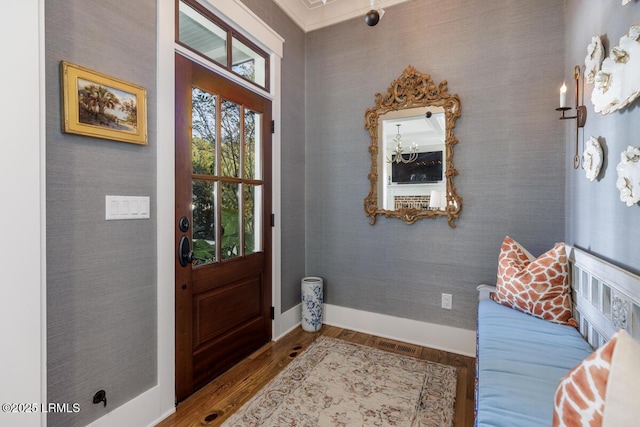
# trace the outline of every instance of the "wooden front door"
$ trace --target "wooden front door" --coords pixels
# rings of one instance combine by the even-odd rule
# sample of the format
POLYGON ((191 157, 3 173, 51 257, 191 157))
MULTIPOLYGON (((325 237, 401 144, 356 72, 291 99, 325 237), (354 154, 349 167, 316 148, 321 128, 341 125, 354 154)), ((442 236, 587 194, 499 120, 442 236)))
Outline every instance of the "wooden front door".
POLYGON ((269 100, 181 56, 176 53, 176 195, 176 397, 180 402, 271 339, 271 104, 269 100))

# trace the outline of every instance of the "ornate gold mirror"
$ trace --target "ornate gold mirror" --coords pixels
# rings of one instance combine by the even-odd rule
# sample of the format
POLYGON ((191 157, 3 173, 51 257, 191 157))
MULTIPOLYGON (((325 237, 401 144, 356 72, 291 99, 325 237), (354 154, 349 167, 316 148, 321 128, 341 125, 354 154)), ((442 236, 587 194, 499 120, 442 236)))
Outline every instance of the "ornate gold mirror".
POLYGON ((419 73, 413 66, 408 66, 397 80, 392 82, 385 95, 375 93, 375 106, 365 112, 365 126, 370 135, 371 168, 369 173, 370 189, 368 196, 364 200, 364 208, 371 224, 375 224, 377 215, 399 218, 409 224, 423 218, 447 217, 450 227, 456 227, 454 221, 459 218, 463 199, 457 194, 453 179, 458 173, 453 164, 454 147, 458 141, 453 134, 456 120, 460 115, 460 101, 458 95, 447 93, 447 81, 443 80, 437 87, 428 74, 419 73))

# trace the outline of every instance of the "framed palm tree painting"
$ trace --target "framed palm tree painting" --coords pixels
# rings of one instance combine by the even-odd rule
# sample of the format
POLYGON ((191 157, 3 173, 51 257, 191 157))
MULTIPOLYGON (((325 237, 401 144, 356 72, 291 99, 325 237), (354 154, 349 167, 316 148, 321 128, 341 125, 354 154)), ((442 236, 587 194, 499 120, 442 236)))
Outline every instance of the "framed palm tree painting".
POLYGON ((61 67, 63 94, 63 132, 71 133, 131 143, 147 145, 146 99, 146 90, 142 87, 85 68, 62 60, 61 67))

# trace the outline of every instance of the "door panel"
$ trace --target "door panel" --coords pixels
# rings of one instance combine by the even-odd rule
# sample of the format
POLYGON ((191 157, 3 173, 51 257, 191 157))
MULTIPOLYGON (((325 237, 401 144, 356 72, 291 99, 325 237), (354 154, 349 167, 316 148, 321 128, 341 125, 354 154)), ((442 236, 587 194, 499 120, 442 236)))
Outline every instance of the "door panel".
POLYGON ((271 228, 267 226, 271 210, 271 130, 266 124, 271 122, 270 101, 176 54, 176 246, 188 239, 192 244, 192 253, 176 257, 176 394, 179 402, 271 339, 270 309, 271 305, 271 228), (185 221, 191 225, 185 230, 185 221))
POLYGON ((259 316, 261 307, 259 303, 260 299, 261 281, 259 276, 257 276, 220 289, 218 288, 198 294, 194 301, 195 315, 195 324, 197 328, 194 332, 194 346, 197 351, 201 344, 205 344, 210 340, 245 322, 259 316), (211 312, 216 312, 216 316, 210 316, 211 312), (236 309, 241 306, 241 310, 236 309))

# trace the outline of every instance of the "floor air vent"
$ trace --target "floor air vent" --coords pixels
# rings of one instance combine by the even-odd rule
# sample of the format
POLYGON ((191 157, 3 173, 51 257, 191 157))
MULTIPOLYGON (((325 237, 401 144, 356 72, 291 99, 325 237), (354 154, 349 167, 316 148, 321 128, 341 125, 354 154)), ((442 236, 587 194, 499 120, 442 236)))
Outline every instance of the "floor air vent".
POLYGON ((394 350, 396 349, 397 345, 393 343, 386 341, 381 341, 379 340, 377 344, 377 347, 382 348, 394 350))
POLYGON ((420 355, 420 347, 410 344, 403 343, 381 338, 376 338, 372 346, 384 350, 402 354, 410 356, 419 357, 420 355))

